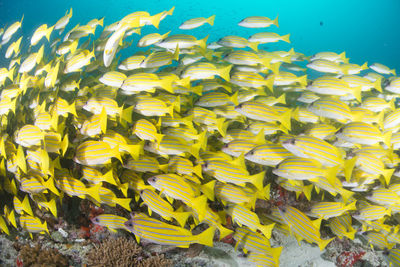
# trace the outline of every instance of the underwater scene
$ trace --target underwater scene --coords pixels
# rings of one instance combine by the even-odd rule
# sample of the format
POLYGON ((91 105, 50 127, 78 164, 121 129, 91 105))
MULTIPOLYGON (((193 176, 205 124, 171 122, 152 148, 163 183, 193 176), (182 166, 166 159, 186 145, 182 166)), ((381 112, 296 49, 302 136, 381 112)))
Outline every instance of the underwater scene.
POLYGON ((145 267, 318 266, 400 266, 400 78, 396 75, 400 70, 400 32, 394 28, 400 24, 400 2, 387 0, 377 3, 373 1, 203 1, 70 1, 2 1, 0 8, 0 266, 141 266, 145 267))

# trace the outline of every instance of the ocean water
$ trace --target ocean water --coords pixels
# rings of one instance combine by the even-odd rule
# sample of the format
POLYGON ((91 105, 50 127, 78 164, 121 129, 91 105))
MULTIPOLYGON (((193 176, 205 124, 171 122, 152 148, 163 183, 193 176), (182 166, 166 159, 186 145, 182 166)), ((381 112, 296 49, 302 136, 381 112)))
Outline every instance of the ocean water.
MULTIPOLYGON (((294 46, 296 51, 311 55, 321 51, 333 51, 339 53, 345 51, 351 62, 357 64, 378 62, 400 71, 400 32, 397 28, 400 24, 400 0, 383 0, 379 1, 369 0, 317 0, 308 0, 304 1, 292 0, 259 0, 255 1, 215 0, 192 1, 184 0, 177 1, 159 0, 117 0, 113 1, 107 0, 0 0, 0 27, 5 27, 20 19, 24 13, 24 21, 22 29, 17 33, 27 37, 31 36, 36 28, 44 23, 52 26, 72 6, 73 16, 66 30, 70 29, 78 23, 83 24, 94 18, 105 17, 105 24, 110 24, 135 11, 143 10, 155 14, 175 6, 174 16, 169 16, 161 22, 159 32, 163 33, 170 30, 174 33, 190 33, 201 39, 210 33, 209 41, 215 41, 226 35, 238 35, 246 38, 261 29, 249 29, 237 26, 238 22, 247 16, 255 15, 266 16, 272 19, 279 15, 279 28, 273 26, 265 30, 276 32, 280 34, 291 34, 291 44, 281 43, 261 46, 265 49, 276 49, 287 50, 294 46), (200 16, 205 17, 216 14, 214 27, 208 25, 189 31, 178 30, 178 26, 187 19, 200 16)), ((145 27, 144 33, 157 31, 153 26, 145 27)))

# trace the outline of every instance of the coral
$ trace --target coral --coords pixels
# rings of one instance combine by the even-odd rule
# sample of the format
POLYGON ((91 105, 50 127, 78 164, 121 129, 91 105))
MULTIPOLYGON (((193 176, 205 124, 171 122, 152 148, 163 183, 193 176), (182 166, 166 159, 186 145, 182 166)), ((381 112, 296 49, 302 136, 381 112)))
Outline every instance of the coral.
POLYGON ((336 262, 338 266, 346 267, 348 266, 352 266, 362 258, 366 252, 364 251, 357 252, 353 251, 344 251, 337 257, 336 262))
POLYGON ((33 248, 29 244, 23 245, 15 244, 14 247, 19 250, 19 254, 15 264, 26 267, 30 266, 33 267, 39 267, 43 266, 50 267, 57 267, 68 266, 68 258, 60 253, 57 249, 49 249, 51 248, 42 249, 40 244, 36 244, 33 248))
POLYGON ((128 267, 138 266, 142 267, 159 266, 164 267, 171 266, 172 261, 164 258, 164 255, 154 255, 147 256, 141 247, 131 238, 120 237, 118 238, 109 238, 103 241, 99 246, 92 249, 87 255, 88 266, 97 267, 103 266, 128 267))

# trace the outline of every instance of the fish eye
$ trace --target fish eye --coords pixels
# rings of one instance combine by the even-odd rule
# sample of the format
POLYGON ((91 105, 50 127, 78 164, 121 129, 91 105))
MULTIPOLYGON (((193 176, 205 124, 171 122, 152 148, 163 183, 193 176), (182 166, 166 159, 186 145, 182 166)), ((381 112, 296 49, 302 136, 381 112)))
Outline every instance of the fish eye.
POLYGON ((237 108, 242 108, 243 106, 242 102, 241 104, 238 105, 237 108))
POLYGON ((134 225, 132 223, 128 223, 128 226, 131 227, 134 225))
POLYGON ((293 138, 289 140, 289 142, 291 145, 295 145, 296 141, 296 140, 297 139, 293 138))
POLYGON ((249 151, 246 155, 250 155, 250 156, 254 155, 254 151, 253 150, 249 151))
POLYGON ((208 163, 204 163, 203 166, 205 168, 209 167, 208 166, 208 163))

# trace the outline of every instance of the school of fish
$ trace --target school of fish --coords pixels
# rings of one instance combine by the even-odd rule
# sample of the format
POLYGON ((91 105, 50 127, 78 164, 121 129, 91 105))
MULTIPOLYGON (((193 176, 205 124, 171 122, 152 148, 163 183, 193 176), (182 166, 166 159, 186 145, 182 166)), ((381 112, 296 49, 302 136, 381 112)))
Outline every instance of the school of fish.
POLYGON ((30 37, 18 35, 24 19, 0 30, 2 53, 8 65, 0 67, 0 174, 2 194, 10 200, 8 204, 2 203, 3 214, 0 218, 0 229, 8 235, 9 227, 22 228, 31 234, 50 233, 46 222, 35 215, 35 210, 47 211, 57 218, 60 205, 66 196, 87 199, 97 205, 119 206, 132 213, 130 219, 107 213, 91 219, 93 223, 107 227, 111 231, 123 230, 133 233, 139 243, 141 238, 154 243, 183 247, 196 243, 212 246, 214 235, 220 239, 232 235, 238 247, 248 254, 248 260, 259 266, 278 266, 282 247, 272 247, 269 240, 274 231, 292 235, 298 240, 316 244, 322 251, 335 237, 354 239, 356 234, 362 236, 373 248, 388 251, 388 259, 393 266, 400 266, 399 244, 400 178, 398 150, 400 146, 400 109, 396 99, 400 96, 400 79, 393 70, 379 63, 358 65, 351 63, 344 53, 322 52, 309 56, 293 51, 266 51, 263 45, 281 41, 289 43, 290 34, 281 36, 272 31, 278 27, 278 20, 260 16, 247 17, 238 22, 238 27, 259 28, 259 32, 247 38, 238 36, 221 36, 217 42, 207 43, 208 36, 195 37, 186 33, 195 28, 213 26, 215 16, 189 19, 178 27, 184 33, 157 32, 159 23, 173 14, 173 8, 156 14, 141 11, 132 13, 114 23, 103 27, 104 18, 91 20, 85 25, 78 24, 66 31, 73 13, 72 8, 52 26, 43 23, 30 37), (301 210, 287 203, 274 203, 270 198, 272 186, 290 192, 310 204, 310 210, 301 210), (272 205, 269 215, 257 214, 255 208, 259 199, 272 205), (139 47, 130 57, 120 59, 119 51, 132 47, 139 47), (141 36, 143 27, 154 29, 154 33, 141 36), (132 211, 134 202, 147 208, 132 211), (321 228, 330 229, 330 238, 321 233, 321 228), (233 230, 226 218, 232 220, 233 230))

